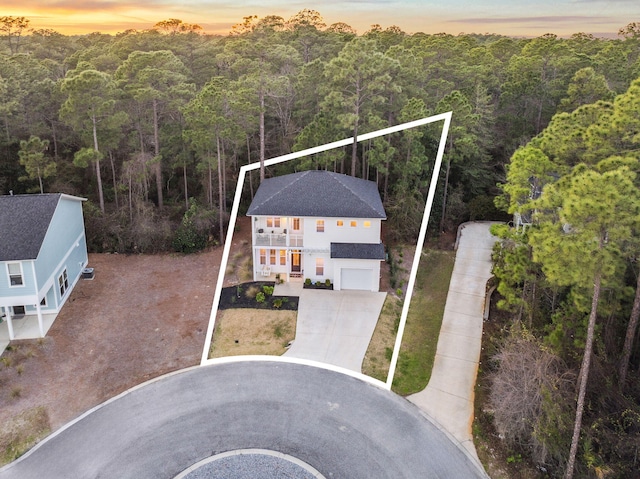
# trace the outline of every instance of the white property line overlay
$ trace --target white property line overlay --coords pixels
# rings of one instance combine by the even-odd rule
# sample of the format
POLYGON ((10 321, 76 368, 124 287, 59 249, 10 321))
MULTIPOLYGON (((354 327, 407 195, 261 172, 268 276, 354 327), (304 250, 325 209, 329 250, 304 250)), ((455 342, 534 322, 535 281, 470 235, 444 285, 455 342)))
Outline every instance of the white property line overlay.
MULTIPOLYGON (((427 228, 432 206, 452 115, 451 111, 394 126, 357 136, 356 143, 440 121, 444 122, 430 184, 415 252, 404 301, 397 335, 386 384, 386 388, 390 390, 398 360, 399 352, 405 327, 419 262, 426 235, 427 228)), ((240 170, 226 237, 211 313, 201 360, 201 366, 211 362, 208 358, 227 265, 245 179, 246 173, 260 168, 260 163, 256 162, 251 164, 242 166, 240 170)), ((269 160, 265 160, 264 165, 266 167, 310 155, 353 144, 354 137, 350 137, 345 139, 319 146, 283 155, 269 160)))

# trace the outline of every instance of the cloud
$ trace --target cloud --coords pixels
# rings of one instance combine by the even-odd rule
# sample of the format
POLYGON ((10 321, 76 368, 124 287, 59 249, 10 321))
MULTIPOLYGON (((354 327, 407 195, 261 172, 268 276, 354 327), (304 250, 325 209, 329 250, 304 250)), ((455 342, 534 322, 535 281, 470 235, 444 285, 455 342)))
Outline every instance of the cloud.
POLYGON ((608 24, 617 19, 610 17, 574 16, 538 16, 534 17, 524 16, 522 17, 485 17, 463 18, 448 20, 449 23, 489 24, 523 24, 542 23, 546 24, 555 23, 569 23, 578 22, 594 24, 608 24))
POLYGON ((34 4, 29 5, 25 5, 24 0, 3 0, 3 8, 8 9, 19 9, 33 11, 45 11, 53 13, 64 12, 115 12, 146 9, 156 9, 170 6, 172 0, 134 0, 130 1, 114 0, 91 0, 80 2, 73 0, 41 0, 34 4))

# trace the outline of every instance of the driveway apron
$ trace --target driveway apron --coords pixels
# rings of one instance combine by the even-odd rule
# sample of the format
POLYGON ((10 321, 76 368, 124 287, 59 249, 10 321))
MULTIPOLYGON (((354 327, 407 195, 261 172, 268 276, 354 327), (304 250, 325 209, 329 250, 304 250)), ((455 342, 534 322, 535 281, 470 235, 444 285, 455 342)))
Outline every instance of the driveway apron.
POLYGON ((387 293, 345 290, 337 291, 302 289, 300 295, 295 341, 285 355, 286 356, 317 361, 361 372, 362 362, 375 328, 387 293))

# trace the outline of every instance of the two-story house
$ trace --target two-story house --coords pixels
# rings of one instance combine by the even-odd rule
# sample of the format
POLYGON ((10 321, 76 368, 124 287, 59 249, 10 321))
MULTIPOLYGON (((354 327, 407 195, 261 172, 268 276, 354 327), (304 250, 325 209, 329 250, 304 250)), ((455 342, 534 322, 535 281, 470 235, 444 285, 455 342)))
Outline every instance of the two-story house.
POLYGON ((41 336, 44 336, 43 314, 58 314, 88 262, 82 207, 84 199, 64 194, 36 194, 32 195, 0 195, 0 316, 7 321, 10 339, 14 339, 13 321, 26 315, 37 315, 41 336))
POLYGON ((306 171, 263 180, 247 212, 251 219, 254 281, 279 274, 282 280, 288 281, 292 278, 307 278, 314 282, 330 280, 336 290, 347 289, 379 291, 381 261, 385 259, 385 250, 381 240, 381 221, 387 219, 375 181, 374 182, 326 171, 306 171))

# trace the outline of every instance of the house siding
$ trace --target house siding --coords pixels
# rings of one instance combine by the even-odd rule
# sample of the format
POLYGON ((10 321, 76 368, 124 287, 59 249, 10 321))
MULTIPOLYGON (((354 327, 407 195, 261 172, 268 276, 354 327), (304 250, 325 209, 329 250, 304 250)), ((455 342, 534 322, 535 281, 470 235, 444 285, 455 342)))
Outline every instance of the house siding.
MULTIPOLYGON (((75 267, 71 267, 69 273, 71 278, 71 268, 73 272, 73 277, 81 271, 78 262, 86 263, 87 259, 82 210, 82 205, 81 201, 66 198, 62 196, 59 202, 46 234, 36 262, 36 273, 39 280, 43 283, 60 270, 59 266, 62 260, 75 248, 81 250, 82 254, 73 256, 76 263, 75 267)), ((39 288, 43 288, 43 284, 38 284, 39 288)))
POLYGON ((258 280, 264 278, 263 271, 267 277, 279 273, 286 279, 291 271, 291 251, 300 250, 301 256, 301 276, 314 282, 330 280, 336 289, 340 289, 340 276, 343 268, 365 269, 371 272, 371 282, 364 289, 379 291, 380 260, 346 259, 331 259, 331 243, 360 243, 379 244, 381 235, 381 220, 372 218, 334 217, 300 217, 300 231, 293 231, 293 218, 272 216, 268 218, 279 218, 279 227, 273 219, 269 224, 266 216, 253 216, 252 221, 252 236, 254 267, 254 279, 258 280), (323 261, 323 274, 317 274, 316 263, 320 257, 323 261), (286 251, 286 265, 280 264, 280 251, 286 251), (317 221, 322 220, 324 227, 322 232, 318 232, 317 221), (292 235, 300 235, 299 243, 294 244, 292 235), (261 264, 261 250, 264 250, 264 264, 261 264), (275 264, 271 264, 272 252, 275 252, 275 264), (365 221, 369 226, 365 228, 365 221), (355 221, 355 226, 350 225, 355 221))
POLYGON ((32 266, 32 261, 5 261, 0 263, 0 296, 2 305, 19 305, 28 304, 25 302, 33 302, 35 295, 35 284, 32 266), (19 286, 11 287, 9 281, 7 263, 14 263, 18 262, 22 264, 23 282, 23 286, 19 286))
POLYGON ((330 248, 330 243, 334 242, 345 243, 380 243, 380 238, 381 222, 379 219, 357 218, 348 218, 350 217, 338 218, 306 217, 304 220, 304 246, 311 248, 330 248), (317 220, 324 220, 324 232, 317 232, 316 224, 317 220), (364 228, 364 221, 368 221, 371 223, 370 227, 364 228), (356 221, 356 227, 351 227, 350 222, 356 221), (342 221, 344 226, 338 226, 338 221, 342 221))
POLYGON ((7 261, 0 262, 0 305, 5 306, 25 306, 27 311, 36 311, 36 306, 45 295, 47 299, 47 306, 40 309, 47 312, 58 312, 75 284, 80 277, 82 270, 86 265, 88 260, 82 212, 82 201, 61 195, 49 225, 36 260, 21 260, 24 286, 20 287, 10 287, 7 271, 7 261), (69 287, 61 298, 58 286, 58 278, 66 267, 69 287))

